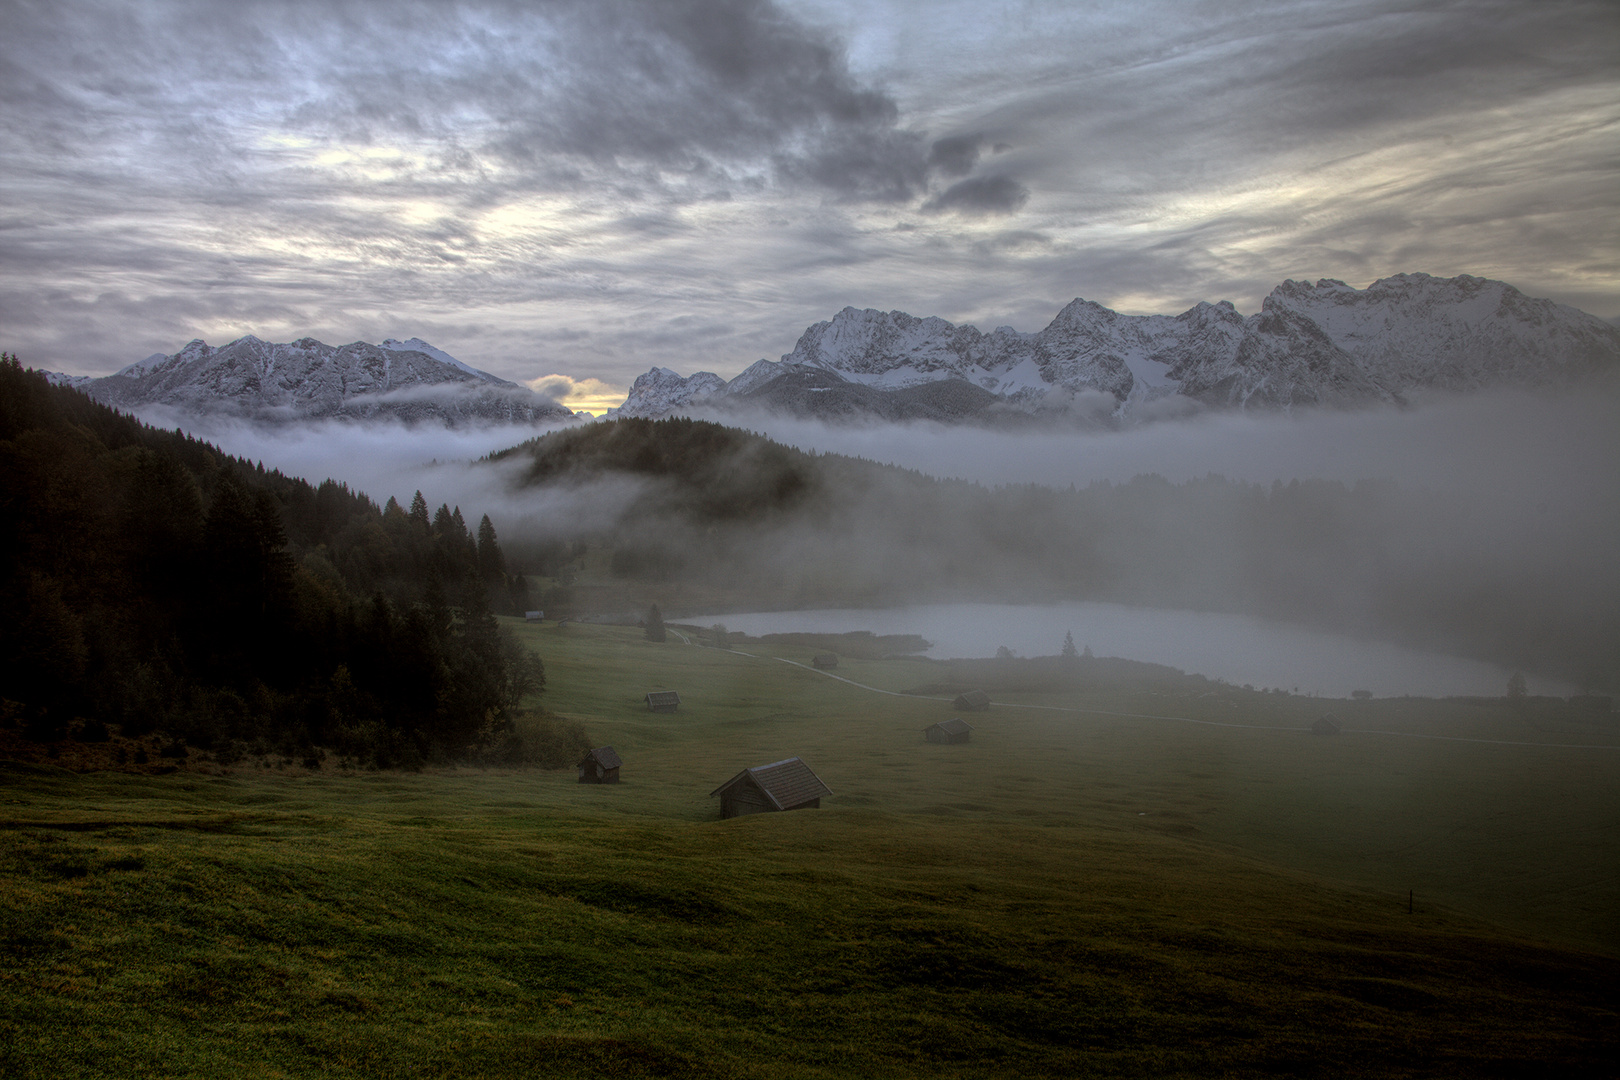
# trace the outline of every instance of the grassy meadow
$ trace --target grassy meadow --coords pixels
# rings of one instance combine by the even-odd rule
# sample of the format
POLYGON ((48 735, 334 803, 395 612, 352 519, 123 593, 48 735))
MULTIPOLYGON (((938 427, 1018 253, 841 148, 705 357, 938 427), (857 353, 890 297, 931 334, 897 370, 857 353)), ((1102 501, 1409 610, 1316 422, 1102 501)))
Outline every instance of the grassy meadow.
MULTIPOLYGON (((742 645, 748 654, 644 640, 634 627, 511 623, 547 661, 547 705, 623 755, 622 784, 578 785, 572 771, 429 770, 419 774, 276 768, 274 761, 156 776, 0 765, 0 1073, 9 1076, 613 1076, 772 1077, 1313 1075, 1422 1076, 1612 1075, 1620 1038, 1620 751, 1519 745, 1620 746, 1616 729, 1457 701, 1331 702, 1223 689, 1216 694, 999 692, 966 746, 926 745, 919 730, 952 714, 948 702, 887 695, 806 669, 812 649, 742 645), (801 755, 835 793, 819 810, 721 821, 709 792, 743 767, 801 755), (640 697, 653 688, 681 691, 678 714, 648 714, 640 697), (1331 709, 1349 730, 1322 738, 1300 730, 1331 709)), ((842 660, 836 674, 867 687, 905 693, 938 678, 926 660, 842 660)))

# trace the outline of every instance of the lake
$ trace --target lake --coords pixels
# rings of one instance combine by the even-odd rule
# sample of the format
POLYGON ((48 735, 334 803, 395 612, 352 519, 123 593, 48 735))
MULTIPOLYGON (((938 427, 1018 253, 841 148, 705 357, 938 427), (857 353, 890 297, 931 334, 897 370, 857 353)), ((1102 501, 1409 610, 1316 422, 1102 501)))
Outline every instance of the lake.
MULTIPOLYGON (((1344 698, 1354 689, 1368 689, 1378 696, 1503 695, 1511 671, 1482 661, 1425 652, 1242 615, 1141 608, 1092 601, 1046 605, 969 603, 925 605, 891 609, 833 609, 696 616, 682 621, 707 625, 717 622, 752 635, 798 632, 835 633, 864 630, 879 634, 917 633, 934 644, 927 654, 936 658, 993 656, 1001 645, 1023 657, 1059 654, 1066 631, 1072 633, 1078 649, 1090 647, 1094 654, 1159 663, 1236 684, 1344 698)), ((1530 692, 1565 695, 1573 689, 1553 681, 1529 677, 1530 692)))

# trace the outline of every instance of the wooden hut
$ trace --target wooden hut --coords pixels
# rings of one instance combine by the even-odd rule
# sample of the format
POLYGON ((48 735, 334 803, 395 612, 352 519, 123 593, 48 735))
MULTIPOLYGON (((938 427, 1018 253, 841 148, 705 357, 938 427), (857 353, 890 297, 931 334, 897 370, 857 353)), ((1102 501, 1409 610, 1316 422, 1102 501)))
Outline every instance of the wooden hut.
POLYGON ((679 694, 674 691, 656 691, 645 694, 645 700, 649 710, 653 712, 664 713, 672 713, 678 710, 680 702, 679 694))
POLYGON ((798 756, 766 765, 745 769, 711 792, 711 797, 721 796, 721 818, 731 818, 749 814, 819 807, 821 797, 833 794, 798 756))
POLYGON ((524 612, 525 622, 539 622, 543 621, 544 612, 541 610, 529 610, 524 612))
POLYGON ((816 669, 825 670, 836 668, 838 665, 838 658, 836 654, 828 653, 816 654, 813 658, 813 665, 816 669))
POLYGON ((969 742, 972 729, 970 725, 958 717, 932 725, 924 730, 925 740, 931 743, 953 744, 969 742))
POLYGON ((1333 714, 1329 713, 1318 718, 1311 726, 1312 732, 1318 735, 1336 735, 1342 730, 1338 720, 1333 714))
POLYGON ((986 692, 976 688, 959 695, 953 700, 953 708, 959 711, 987 711, 991 703, 986 692))
POLYGON ((619 772, 622 761, 612 746, 607 746, 590 750, 578 764, 578 783, 619 783, 619 772))
POLYGON ((1373 696, 1372 691, 1363 689, 1360 689, 1351 691, 1351 697, 1357 701, 1364 701, 1371 700, 1373 696))

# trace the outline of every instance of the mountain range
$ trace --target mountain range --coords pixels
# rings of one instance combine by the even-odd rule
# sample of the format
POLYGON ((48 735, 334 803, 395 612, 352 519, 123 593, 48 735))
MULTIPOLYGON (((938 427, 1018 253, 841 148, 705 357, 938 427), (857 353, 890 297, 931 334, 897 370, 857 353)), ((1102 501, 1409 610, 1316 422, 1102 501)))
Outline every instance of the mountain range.
POLYGON ((1339 280, 1286 281, 1266 297, 1258 313, 1245 317, 1228 302, 1199 304, 1177 316, 1126 316, 1081 298, 1071 302, 1041 331, 1025 334, 1005 325, 988 334, 938 318, 850 307, 806 329, 792 351, 775 362, 761 360, 730 381, 705 371, 687 377, 657 367, 637 379, 616 415, 650 417, 699 408, 722 411, 751 407, 828 418, 868 416, 890 419, 972 420, 1069 413, 1098 414, 1120 419, 1176 407, 1281 408, 1401 402, 1416 391, 1471 390, 1500 385, 1558 385, 1620 370, 1620 328, 1571 307, 1526 296, 1509 284, 1466 275, 1450 278, 1402 273, 1358 290, 1339 280))
POLYGON ((413 423, 426 421, 452 425, 499 423, 537 424, 573 418, 574 412, 526 388, 471 367, 419 339, 385 340, 378 346, 362 342, 333 347, 308 337, 289 343, 268 343, 250 335, 216 349, 197 339, 172 355, 156 354, 101 379, 47 373, 55 383, 75 386, 103 403, 129 411, 158 405, 193 415, 227 415, 262 422, 333 418, 361 420, 387 418, 413 423))

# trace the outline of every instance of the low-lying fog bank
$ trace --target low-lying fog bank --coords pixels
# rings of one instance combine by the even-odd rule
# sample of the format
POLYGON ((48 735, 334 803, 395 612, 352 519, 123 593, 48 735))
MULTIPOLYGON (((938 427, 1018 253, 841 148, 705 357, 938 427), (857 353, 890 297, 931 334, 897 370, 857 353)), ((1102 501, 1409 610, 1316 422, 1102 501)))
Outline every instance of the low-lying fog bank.
MULTIPOLYGON (((699 616, 681 621, 707 625, 717 622, 746 634, 871 632, 879 635, 919 633, 933 644, 927 655, 938 659, 991 657, 1003 646, 1019 656, 1058 655, 1066 633, 1072 633, 1078 650, 1091 649, 1094 654, 1163 664, 1230 683, 1341 698, 1360 688, 1379 696, 1503 695, 1511 672, 1491 664, 1326 633, 1299 626, 1237 615, 1139 608, 1103 603, 1081 602, 1050 605, 945 604, 881 610, 852 609, 770 612, 699 616)), ((1529 678, 1531 693, 1565 696, 1575 691, 1555 680, 1529 678)))
MULTIPOLYGON (((688 579, 743 586, 748 607, 1066 599, 1250 613, 1439 652, 1450 650, 1604 689, 1620 677, 1620 561, 1613 557, 1620 524, 1620 398, 1608 386, 1585 393, 1496 393, 1434 398, 1403 409, 1200 415, 1118 431, 1041 430, 1005 431, 925 425, 835 427, 773 417, 755 417, 755 428, 792 447, 848 455, 1004 490, 912 482, 905 473, 852 469, 822 457, 791 461, 740 438, 705 436, 683 444, 694 465, 647 472, 633 455, 592 468, 533 472, 527 451, 493 462, 477 459, 535 437, 533 426, 469 429, 343 422, 269 429, 230 423, 195 431, 229 451, 315 482, 331 476, 382 501, 421 490, 430 505, 460 506, 467 521, 488 513, 509 552, 556 540, 589 542, 616 581, 649 586, 688 579), (694 482, 705 505, 725 495, 721 518, 694 509, 694 482), (1211 472, 1260 487, 1202 480, 1211 472), (1287 490, 1294 479, 1332 482, 1287 490), (1143 473, 1171 482, 1127 483, 1143 473)), ((1232 660, 1201 655, 1168 663, 1238 682, 1339 691, 1353 687, 1355 670, 1329 680, 1303 655, 1300 670, 1225 668, 1232 660)), ((1506 673, 1490 666, 1459 683, 1422 684, 1424 693, 1498 693, 1506 673)), ((1054 652, 1056 645, 1013 641, 1002 631, 963 650, 986 655, 1001 643, 1026 654, 1054 652)), ((1096 641, 1093 648, 1139 659, 1159 657, 1096 641)), ((1251 654, 1290 655, 1281 642, 1251 654)))

